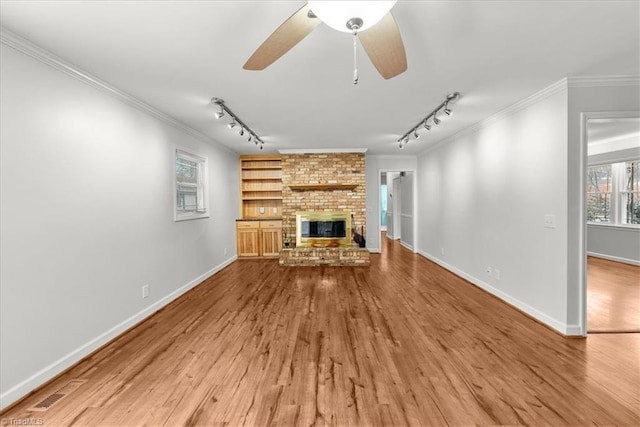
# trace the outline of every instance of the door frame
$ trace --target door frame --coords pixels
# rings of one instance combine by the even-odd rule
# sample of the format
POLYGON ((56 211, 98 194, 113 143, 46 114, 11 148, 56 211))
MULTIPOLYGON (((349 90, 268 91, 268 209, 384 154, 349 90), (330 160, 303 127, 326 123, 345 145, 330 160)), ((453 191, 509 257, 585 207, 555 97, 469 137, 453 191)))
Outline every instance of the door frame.
POLYGON ((586 337, 588 333, 587 316, 587 254, 586 239, 587 235, 586 200, 587 181, 588 155, 588 145, 587 122, 591 119, 614 118, 640 118, 640 111, 601 111, 599 112, 582 112, 580 115, 580 142, 581 160, 579 170, 580 175, 579 198, 580 232, 578 238, 578 244, 580 252, 580 256, 578 268, 579 292, 579 311, 578 316, 582 336, 586 337))

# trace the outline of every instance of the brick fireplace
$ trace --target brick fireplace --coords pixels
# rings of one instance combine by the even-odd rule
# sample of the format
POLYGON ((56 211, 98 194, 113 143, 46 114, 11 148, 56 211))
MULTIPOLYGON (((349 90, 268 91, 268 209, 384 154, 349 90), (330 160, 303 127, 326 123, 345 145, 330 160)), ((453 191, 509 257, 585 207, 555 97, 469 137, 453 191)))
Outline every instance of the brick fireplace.
POLYGON ((349 212, 353 219, 351 226, 360 233, 366 228, 365 171, 365 153, 309 153, 305 154, 282 154, 282 182, 283 186, 282 197, 283 237, 286 247, 280 252, 280 265, 369 265, 369 251, 365 248, 360 248, 351 240, 353 246, 339 248, 295 247, 296 227, 296 213, 303 211, 342 211, 349 212))

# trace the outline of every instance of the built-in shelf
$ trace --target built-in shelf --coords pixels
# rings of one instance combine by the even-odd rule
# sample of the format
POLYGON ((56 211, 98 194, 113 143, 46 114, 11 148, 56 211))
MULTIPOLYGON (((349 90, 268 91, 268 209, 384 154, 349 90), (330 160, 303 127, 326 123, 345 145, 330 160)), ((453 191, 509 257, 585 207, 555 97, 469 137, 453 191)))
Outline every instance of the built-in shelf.
POLYGON ((282 190, 281 155, 242 155, 240 158, 240 164, 241 214, 243 219, 251 219, 264 217, 265 213, 274 216, 281 216, 282 212, 282 190))
POLYGON ((310 184, 290 185, 289 188, 293 191, 320 191, 343 190, 353 190, 359 185, 355 184, 342 184, 336 183, 334 184, 310 184))
POLYGON ((261 166, 244 166, 243 165, 242 170, 262 170, 277 169, 281 169, 281 166, 278 164, 279 165, 261 166))
POLYGON ((243 200, 282 200, 282 197, 261 196, 260 196, 250 196, 246 197, 243 197, 243 200))

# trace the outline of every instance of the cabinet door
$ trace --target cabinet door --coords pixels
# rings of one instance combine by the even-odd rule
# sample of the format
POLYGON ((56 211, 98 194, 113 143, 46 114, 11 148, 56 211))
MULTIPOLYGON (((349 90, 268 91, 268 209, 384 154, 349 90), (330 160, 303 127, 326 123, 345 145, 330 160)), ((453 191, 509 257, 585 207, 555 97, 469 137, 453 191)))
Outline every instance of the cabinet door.
POLYGON ((282 232, 281 228, 267 228, 261 230, 261 236, 262 256, 269 257, 278 257, 280 251, 282 247, 282 232))
POLYGON ((237 255, 240 257, 256 257, 260 255, 259 251, 260 247, 259 236, 261 231, 257 228, 245 228, 237 227, 237 255))

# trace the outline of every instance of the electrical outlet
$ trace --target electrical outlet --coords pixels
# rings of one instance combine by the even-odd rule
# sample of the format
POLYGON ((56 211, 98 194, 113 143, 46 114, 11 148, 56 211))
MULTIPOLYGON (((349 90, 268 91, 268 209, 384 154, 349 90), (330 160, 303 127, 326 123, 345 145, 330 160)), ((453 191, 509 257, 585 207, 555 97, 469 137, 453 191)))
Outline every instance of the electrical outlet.
POLYGON ((227 255, 228 252, 226 246, 223 251, 224 255, 227 255))
POLYGON ((142 297, 144 298, 148 298, 149 296, 149 285, 147 284, 142 286, 142 297))
POLYGON ((445 255, 445 249, 443 246, 441 249, 441 254, 444 255, 445 255))
POLYGON ((487 266, 486 268, 486 272, 490 278, 491 277, 493 276, 492 269, 490 266, 487 266))
POLYGON ((496 280, 500 280, 500 277, 501 273, 499 269, 494 269, 493 274, 496 280))

